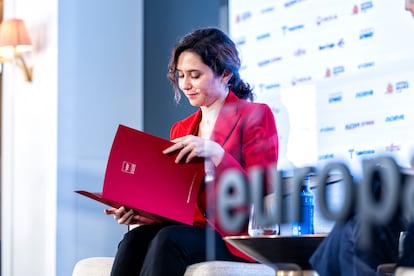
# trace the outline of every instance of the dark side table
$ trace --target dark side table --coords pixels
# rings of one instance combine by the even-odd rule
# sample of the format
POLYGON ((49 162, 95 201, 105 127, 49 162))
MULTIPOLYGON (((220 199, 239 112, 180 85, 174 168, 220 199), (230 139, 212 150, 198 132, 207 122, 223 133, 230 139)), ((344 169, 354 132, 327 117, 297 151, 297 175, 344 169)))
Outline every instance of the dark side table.
MULTIPOLYGON (((310 270, 309 258, 327 235, 328 234, 311 234, 313 235, 289 236, 274 235, 262 236, 257 236, 253 237, 249 236, 230 236, 223 238, 229 243, 258 262, 270 266, 276 270, 274 271, 292 271, 299 270, 303 271, 310 270)), ((295 274, 299 276, 303 274, 295 274)), ((314 274, 306 274, 310 276, 314 274)))

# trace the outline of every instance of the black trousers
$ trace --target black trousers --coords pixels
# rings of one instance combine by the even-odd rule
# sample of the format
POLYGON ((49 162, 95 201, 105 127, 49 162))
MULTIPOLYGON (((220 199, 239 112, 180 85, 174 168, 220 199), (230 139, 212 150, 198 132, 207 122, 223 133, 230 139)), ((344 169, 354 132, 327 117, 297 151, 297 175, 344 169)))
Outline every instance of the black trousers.
POLYGON ((206 228, 188 226, 186 225, 162 225, 154 224, 140 226, 126 233, 123 239, 119 244, 112 269, 111 276, 127 276, 132 275, 151 276, 178 275, 182 276, 189 265, 207 260, 206 253, 209 246, 214 246, 214 260, 241 261, 245 261, 230 253, 223 240, 218 233, 213 232, 212 239, 207 241, 206 236, 206 228))

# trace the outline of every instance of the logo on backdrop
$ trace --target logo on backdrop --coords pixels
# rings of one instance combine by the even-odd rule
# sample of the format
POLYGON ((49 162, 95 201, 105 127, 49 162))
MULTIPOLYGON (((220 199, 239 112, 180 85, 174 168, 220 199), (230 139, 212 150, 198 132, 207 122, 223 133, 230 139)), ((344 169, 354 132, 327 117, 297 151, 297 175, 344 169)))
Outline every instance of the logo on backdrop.
POLYGON ((297 48, 299 49, 295 50, 293 55, 296 57, 297 57, 301 56, 306 55, 306 49, 301 48, 297 48))
POLYGON ((365 12, 373 8, 373 2, 371 1, 366 1, 368 2, 361 3, 360 7, 360 11, 363 12, 365 12))
POLYGON ((240 37, 242 38, 238 38, 234 39, 235 44, 236 46, 240 46, 246 44, 246 38, 244 37, 240 37))
POLYGON ((346 131, 350 130, 354 130, 356 129, 375 125, 375 121, 373 120, 368 120, 364 121, 358 122, 353 122, 345 125, 345 129, 346 131))
POLYGON ((311 76, 303 76, 299 77, 293 77, 291 81, 292 86, 293 86, 304 83, 309 82, 313 79, 312 78, 311 76))
POLYGON ((300 3, 305 1, 307 0, 290 0, 292 1, 288 1, 284 3, 284 7, 287 8, 292 7, 292 6, 300 3))
POLYGON ((405 90, 409 88, 409 82, 407 81, 399 81, 401 82, 397 82, 395 86, 396 87, 396 91, 399 92, 403 92, 401 91, 405 90))
POLYGON ((366 1, 368 2, 361 3, 360 6, 356 5, 353 6, 353 14, 358 14, 360 12, 366 12, 371 9, 373 8, 373 2, 371 1, 366 1))
POLYGON ((326 23, 338 19, 338 16, 335 14, 331 15, 323 16, 318 16, 316 19, 316 23, 318 26, 322 24, 322 23, 326 23))
POLYGON ((324 44, 319 46, 318 49, 321 51, 328 49, 332 49, 336 47, 342 48, 343 46, 344 48, 345 42, 343 38, 341 38, 337 41, 339 42, 333 42, 324 44))
POLYGON ((258 85, 260 93, 261 92, 275 89, 280 88, 281 85, 278 83, 273 83, 267 84, 263 83, 259 83, 258 85))
POLYGON ((244 21, 246 21, 252 17, 252 13, 249 11, 242 13, 236 16, 236 21, 235 19, 236 23, 246 22, 244 21))
POLYGON ((343 97, 342 92, 337 92, 329 94, 328 101, 329 104, 333 103, 337 103, 342 101, 343 99, 343 97))
POLYGON ((275 7, 273 6, 269 6, 271 7, 267 7, 261 10, 261 14, 264 14, 273 12, 275 9, 275 7))
POLYGON ((280 28, 282 28, 283 34, 287 34, 288 32, 291 33, 289 32, 294 32, 298 30, 304 29, 304 24, 297 24, 299 25, 289 26, 284 25, 280 28))
POLYGON ((374 28, 370 27, 372 28, 368 28, 360 30, 359 37, 360 40, 368 39, 373 37, 374 35, 374 28))
POLYGON ((274 63, 278 62, 282 60, 282 57, 280 56, 276 57, 275 57, 263 60, 258 62, 258 66, 261 67, 274 63))
POLYGON ((335 131, 335 126, 328 126, 320 128, 320 131, 318 132, 322 133, 333 132, 335 131))
POLYGON ((363 98, 367 97, 372 96, 374 95, 374 91, 372 89, 370 90, 356 92, 355 97, 356 98, 363 98))
POLYGON ((352 159, 355 157, 357 157, 369 155, 373 155, 375 154, 375 150, 373 149, 367 149, 357 150, 353 148, 352 148, 348 150, 348 152, 351 160, 352 159))
POLYGON ((409 86, 409 82, 405 80, 403 81, 396 82, 394 86, 392 83, 388 83, 388 84, 386 88, 386 94, 393 94, 394 92, 397 93, 401 93, 405 91, 406 90, 408 90, 409 86), (394 88, 395 86, 395 90, 394 88))
POLYGON ((334 159, 335 157, 334 153, 327 153, 329 154, 325 154, 318 156, 318 160, 320 161, 334 159))
POLYGON ((375 62, 373 61, 369 61, 371 62, 365 62, 358 65, 358 69, 364 69, 371 68, 375 66, 375 62))
POLYGON ((261 41, 259 40, 264 40, 268 38, 270 38, 271 34, 268 32, 257 36, 256 39, 256 40, 261 41))
POLYGON ((391 144, 385 147, 385 150, 388 152, 394 152, 399 151, 401 150, 401 146, 402 145, 398 144, 391 143, 391 144))
POLYGON ((386 124, 387 123, 391 123, 399 121, 401 121, 405 120, 405 115, 403 114, 399 114, 395 115, 387 116, 385 119, 386 124))

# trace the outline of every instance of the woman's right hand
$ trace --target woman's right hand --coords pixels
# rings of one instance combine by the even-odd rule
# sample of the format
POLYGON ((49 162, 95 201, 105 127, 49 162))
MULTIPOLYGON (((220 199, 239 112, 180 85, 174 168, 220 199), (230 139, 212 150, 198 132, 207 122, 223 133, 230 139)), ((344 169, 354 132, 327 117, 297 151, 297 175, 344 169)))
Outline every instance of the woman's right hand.
POLYGON ((136 214, 133 209, 131 209, 127 210, 124 206, 119 208, 114 208, 106 209, 105 208, 104 213, 108 215, 113 215, 114 219, 120 224, 130 225, 131 224, 141 224, 139 225, 146 224, 152 224, 158 222, 157 220, 143 216, 136 214))

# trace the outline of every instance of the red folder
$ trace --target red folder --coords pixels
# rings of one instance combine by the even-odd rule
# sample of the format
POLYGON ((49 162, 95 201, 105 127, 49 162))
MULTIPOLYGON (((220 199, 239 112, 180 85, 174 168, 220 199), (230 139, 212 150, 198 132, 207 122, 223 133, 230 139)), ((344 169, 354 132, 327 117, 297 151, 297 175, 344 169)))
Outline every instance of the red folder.
POLYGON ((119 125, 111 149, 107 165, 102 192, 91 192, 80 190, 75 192, 116 208, 123 206, 133 209, 145 216, 155 218, 167 219, 186 224, 192 225, 195 211, 198 192, 204 176, 204 161, 201 157, 189 163, 182 163, 176 164, 175 159, 179 151, 166 155, 161 152, 174 143, 167 140, 123 125, 119 125))

